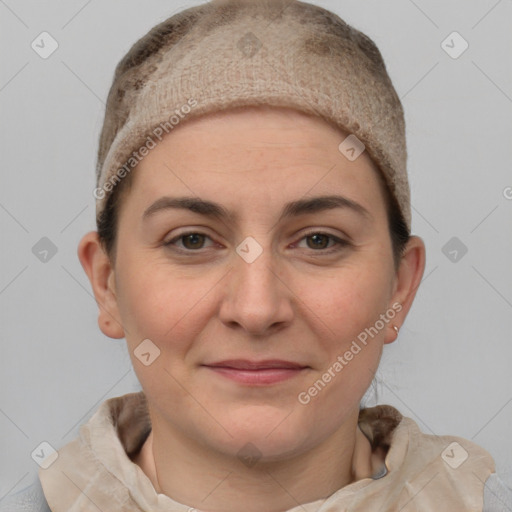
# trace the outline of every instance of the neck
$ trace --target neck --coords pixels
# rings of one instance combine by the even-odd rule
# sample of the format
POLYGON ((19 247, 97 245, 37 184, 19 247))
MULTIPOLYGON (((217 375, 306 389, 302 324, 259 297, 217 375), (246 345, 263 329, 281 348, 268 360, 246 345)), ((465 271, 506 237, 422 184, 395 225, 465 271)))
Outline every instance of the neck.
POLYGON ((296 507, 303 504, 326 498, 339 489, 355 481, 372 476, 372 455, 369 442, 357 425, 357 410, 341 427, 321 444, 305 452, 283 461, 265 462, 261 460, 252 467, 245 467, 238 459, 213 451, 209 451, 189 438, 181 436, 174 431, 161 428, 158 422, 152 422, 152 430, 138 455, 134 459, 151 481, 156 491, 165 495, 182 504, 211 512, 238 512, 242 503, 245 512, 278 512, 296 507))

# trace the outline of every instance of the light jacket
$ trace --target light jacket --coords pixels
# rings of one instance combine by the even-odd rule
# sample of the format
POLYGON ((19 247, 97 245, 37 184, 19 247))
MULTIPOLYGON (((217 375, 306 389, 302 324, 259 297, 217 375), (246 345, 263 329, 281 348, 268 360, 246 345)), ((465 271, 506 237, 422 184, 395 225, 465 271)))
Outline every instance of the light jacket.
MULTIPOLYGON (((495 512, 512 512, 512 491, 497 477, 493 459, 484 449, 466 439, 450 436, 438 436, 423 434, 414 420, 402 416, 399 411, 387 404, 360 410, 359 426, 370 441, 372 448, 379 447, 387 452, 382 470, 370 478, 361 479, 342 488, 326 498, 292 508, 288 512, 495 512)), ((40 468, 37 481, 25 489, 0 501, 0 512, 115 512, 190 512, 190 507, 156 492, 149 478, 130 457, 137 453, 151 430, 145 395, 142 391, 106 400, 86 423, 80 427, 79 436, 59 450, 57 457, 47 469, 40 468)))

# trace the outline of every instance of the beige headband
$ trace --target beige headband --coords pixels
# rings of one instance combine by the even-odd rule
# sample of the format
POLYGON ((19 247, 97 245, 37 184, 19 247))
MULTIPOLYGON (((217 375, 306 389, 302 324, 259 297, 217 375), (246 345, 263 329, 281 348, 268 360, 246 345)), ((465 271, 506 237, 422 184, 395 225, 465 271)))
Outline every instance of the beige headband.
POLYGON ((225 0, 210 2, 181 12, 158 25, 136 43, 118 65, 108 100, 98 156, 96 199, 96 213, 99 218, 113 189, 163 137, 188 119, 232 107, 262 104, 294 108, 307 113, 321 116, 351 135, 341 148, 348 158, 364 149, 381 170, 409 228, 411 221, 410 194, 406 168, 405 124, 402 106, 385 68, 380 52, 370 39, 325 9, 295 0, 225 0))

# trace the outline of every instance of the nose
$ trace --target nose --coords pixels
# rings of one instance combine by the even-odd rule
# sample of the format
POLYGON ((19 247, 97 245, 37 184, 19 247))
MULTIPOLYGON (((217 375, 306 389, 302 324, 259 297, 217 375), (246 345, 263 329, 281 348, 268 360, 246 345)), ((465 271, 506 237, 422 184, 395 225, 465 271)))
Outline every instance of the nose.
POLYGON ((253 336, 263 337, 283 328, 291 323, 293 315, 293 308, 294 294, 286 277, 283 272, 279 272, 280 264, 270 248, 265 247, 260 255, 252 262, 247 261, 237 253, 233 253, 233 266, 227 277, 223 299, 219 314, 222 322, 231 328, 241 329, 253 336))

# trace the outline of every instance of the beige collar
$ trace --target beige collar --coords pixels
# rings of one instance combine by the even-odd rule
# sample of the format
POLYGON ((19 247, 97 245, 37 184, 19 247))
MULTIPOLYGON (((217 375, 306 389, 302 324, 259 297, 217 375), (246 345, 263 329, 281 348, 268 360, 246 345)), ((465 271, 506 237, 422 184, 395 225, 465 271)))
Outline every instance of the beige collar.
MULTIPOLYGON (((364 478, 342 488, 327 498, 293 508, 287 512, 335 512, 363 510, 367 512, 413 511, 452 512, 456 510, 482 511, 483 502, 483 486, 488 476, 495 470, 493 460, 487 452, 470 441, 450 436, 436 436, 423 434, 412 419, 403 417, 394 407, 382 405, 362 410, 359 419, 359 427, 369 439, 374 453, 381 453, 386 462, 372 478, 364 478)), ((146 400, 143 391, 110 399, 104 402, 86 424, 81 426, 79 436, 59 450, 57 460, 47 469, 39 469, 39 476, 48 503, 53 512, 85 512, 101 510, 132 512, 148 511, 157 512, 189 512, 190 508, 156 492, 149 478, 131 459, 140 449, 151 429, 146 400)))

